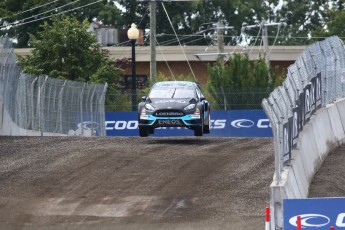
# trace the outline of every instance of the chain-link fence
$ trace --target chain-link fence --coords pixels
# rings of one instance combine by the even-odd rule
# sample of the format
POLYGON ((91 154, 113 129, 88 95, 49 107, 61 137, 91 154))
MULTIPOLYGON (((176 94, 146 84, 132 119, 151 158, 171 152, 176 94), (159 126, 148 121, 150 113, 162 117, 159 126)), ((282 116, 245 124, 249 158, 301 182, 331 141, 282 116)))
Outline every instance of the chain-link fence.
POLYGON ((0 96, 2 99, 4 107, 10 116, 13 122, 21 128, 29 130, 35 130, 43 132, 89 136, 105 136, 105 111, 104 107, 106 90, 107 86, 102 84, 94 84, 51 78, 44 76, 29 75, 21 72, 21 68, 16 63, 16 59, 11 41, 6 37, 0 37, 0 96))
MULTIPOLYGON (((210 93, 206 90, 203 91, 207 99, 211 104, 213 110, 241 110, 262 109, 261 103, 264 97, 268 97, 271 91, 266 88, 251 88, 245 89, 225 88, 221 88, 215 93, 210 93)), ((109 98, 106 103, 106 111, 131 111, 131 95, 129 91, 125 93, 111 94, 107 94, 107 98, 109 98)), ((142 96, 146 95, 146 93, 140 90, 137 93, 137 102, 140 102, 142 96)))
POLYGON ((261 103, 262 99, 268 96, 270 92, 267 88, 221 88, 215 91, 218 93, 207 93, 206 91, 207 98, 211 103, 213 110, 239 110, 262 109, 261 103))

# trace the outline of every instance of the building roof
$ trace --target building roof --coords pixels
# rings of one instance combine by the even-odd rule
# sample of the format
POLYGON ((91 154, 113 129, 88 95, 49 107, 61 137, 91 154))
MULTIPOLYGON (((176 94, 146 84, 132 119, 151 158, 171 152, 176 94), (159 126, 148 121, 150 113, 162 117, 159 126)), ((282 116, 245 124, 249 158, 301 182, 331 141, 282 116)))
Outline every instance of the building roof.
MULTIPOLYGON (((226 58, 235 53, 242 53, 246 52, 249 56, 250 60, 257 60, 260 56, 260 54, 262 58, 264 55, 264 49, 261 47, 247 47, 249 48, 229 46, 224 47, 224 51, 222 54, 218 54, 217 47, 215 46, 156 46, 156 60, 159 61, 214 61, 217 59, 218 55, 222 55, 226 58)), ((269 50, 269 57, 271 61, 295 61, 298 57, 304 50, 306 46, 276 46, 269 50)), ((110 52, 110 56, 115 59, 120 59, 124 57, 131 58, 131 47, 106 47, 110 52)), ((148 46, 136 46, 136 62, 145 62, 150 61, 151 56, 150 47, 148 46)))
MULTIPOLYGON (((216 46, 156 46, 156 62, 173 61, 215 61, 218 55, 224 55, 225 59, 231 57, 229 56, 235 53, 247 53, 250 60, 257 60, 260 56, 264 58, 264 51, 263 47, 253 46, 255 47, 226 46, 224 48, 224 53, 219 54, 216 46)), ((269 59, 272 61, 294 61, 301 55, 305 48, 305 46, 277 46, 273 47, 269 47, 269 59)), ((131 58, 131 46, 121 46, 115 47, 102 47, 110 51, 110 57, 114 59, 131 58)), ((136 46, 136 62, 150 62, 151 58, 150 46, 136 46)), ((32 50, 28 48, 22 49, 15 49, 15 53, 19 55, 29 55, 32 50)))

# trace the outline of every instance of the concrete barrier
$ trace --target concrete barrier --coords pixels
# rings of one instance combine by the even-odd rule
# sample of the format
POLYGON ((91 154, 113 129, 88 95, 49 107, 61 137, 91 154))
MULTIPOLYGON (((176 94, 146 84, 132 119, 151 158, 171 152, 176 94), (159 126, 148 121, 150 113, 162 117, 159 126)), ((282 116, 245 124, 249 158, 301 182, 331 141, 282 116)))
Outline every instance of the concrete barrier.
POLYGON ((2 129, 3 123, 3 101, 1 95, 0 97, 0 131, 2 129))
POLYGON ((37 131, 33 130, 28 130, 21 128, 15 123, 13 121, 11 117, 1 102, 1 96, 0 99, 0 135, 3 136, 67 136, 64 134, 54 133, 37 131))
POLYGON ((345 100, 342 100, 335 104, 335 106, 327 106, 331 123, 332 127, 335 137, 338 141, 342 141, 345 137, 345 133, 344 132, 345 128, 341 119, 341 115, 345 117, 345 111, 339 112, 339 111, 338 107, 342 107, 345 108, 345 100))
POLYGON ((307 198, 309 193, 309 188, 315 174, 329 153, 337 147, 344 143, 345 137, 345 99, 341 99, 334 103, 320 109, 313 115, 308 123, 303 127, 303 131, 300 133, 297 144, 297 148, 292 151, 292 158, 291 163, 283 168, 280 182, 273 181, 270 187, 271 195, 271 207, 274 217, 272 220, 272 229, 283 229, 283 205, 282 203, 284 199, 290 199, 307 198))
POLYGON ((345 130, 345 100, 343 100, 339 101, 338 103, 336 103, 339 114, 340 120, 342 124, 343 130, 345 130))

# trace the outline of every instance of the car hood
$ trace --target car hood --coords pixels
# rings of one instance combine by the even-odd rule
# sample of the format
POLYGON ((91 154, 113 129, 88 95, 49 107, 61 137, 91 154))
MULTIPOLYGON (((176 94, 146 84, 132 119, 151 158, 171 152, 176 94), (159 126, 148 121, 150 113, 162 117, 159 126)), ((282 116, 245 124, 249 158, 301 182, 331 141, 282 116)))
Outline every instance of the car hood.
POLYGON ((163 109, 178 109, 178 110, 182 109, 188 105, 191 104, 191 100, 190 98, 184 99, 179 99, 181 98, 175 99, 173 98, 169 99, 163 98, 165 99, 161 99, 157 98, 159 99, 150 99, 145 103, 150 103, 156 110, 163 109))

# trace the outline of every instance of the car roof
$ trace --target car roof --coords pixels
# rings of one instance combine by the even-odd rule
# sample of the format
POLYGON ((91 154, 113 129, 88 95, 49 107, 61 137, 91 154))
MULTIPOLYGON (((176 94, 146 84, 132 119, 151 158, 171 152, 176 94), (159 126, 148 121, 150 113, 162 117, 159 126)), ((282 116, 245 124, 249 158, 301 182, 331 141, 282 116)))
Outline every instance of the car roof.
POLYGON ((159 82, 156 82, 153 86, 152 88, 157 87, 189 87, 198 88, 198 84, 196 82, 186 81, 163 81, 159 82))

